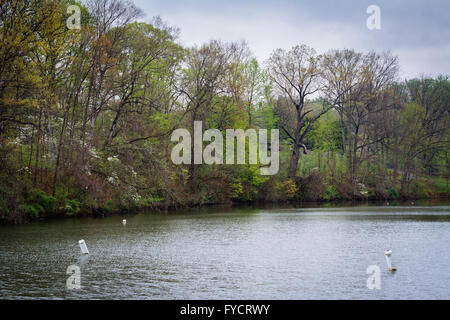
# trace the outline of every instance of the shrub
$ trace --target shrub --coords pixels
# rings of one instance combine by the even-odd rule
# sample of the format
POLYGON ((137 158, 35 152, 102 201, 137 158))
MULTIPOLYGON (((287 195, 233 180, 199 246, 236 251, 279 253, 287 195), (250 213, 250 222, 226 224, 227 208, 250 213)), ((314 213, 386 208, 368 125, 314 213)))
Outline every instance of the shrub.
POLYGON ((114 202, 111 200, 107 200, 103 206, 103 209, 108 212, 109 212, 113 211, 116 207, 114 202))
POLYGON ((66 199, 64 207, 64 212, 65 210, 66 214, 70 216, 75 214, 79 212, 81 207, 81 203, 80 202, 76 200, 66 199))
POLYGON ((320 176, 317 172, 314 171, 305 177, 296 177, 296 184, 298 189, 297 196, 297 200, 304 201, 315 201, 319 200, 320 196, 325 192, 326 186, 323 182, 320 176))
POLYGON ((285 195, 287 199, 291 199, 295 197, 295 196, 298 191, 298 189, 295 183, 292 179, 288 179, 288 180, 284 182, 283 186, 285 195))
POLYGON ((44 191, 38 191, 32 198, 30 202, 30 203, 38 209, 39 213, 54 213, 56 210, 56 205, 57 201, 55 197, 47 195, 44 191))
POLYGON ((335 200, 339 198, 339 195, 335 187, 331 185, 328 185, 325 190, 325 191, 322 195, 322 199, 328 201, 335 200))
POLYGON ((39 210, 33 205, 21 205, 19 208, 20 211, 24 213, 27 217, 33 218, 37 218, 39 215, 39 210))
POLYGON ((7 200, 3 198, 0 198, 0 212, 2 213, 6 213, 7 215, 10 211, 8 205, 7 200))
POLYGON ((399 198, 399 194, 395 187, 393 187, 389 189, 388 192, 389 197, 393 199, 397 199, 399 198))
POLYGON ((243 191, 242 183, 238 181, 239 182, 232 182, 231 185, 232 192, 231 194, 233 199, 237 199, 242 195, 243 191))
POLYGON ((430 185, 425 181, 414 181, 411 186, 411 196, 418 199, 424 199, 429 198, 430 194, 432 193, 430 187, 430 185))

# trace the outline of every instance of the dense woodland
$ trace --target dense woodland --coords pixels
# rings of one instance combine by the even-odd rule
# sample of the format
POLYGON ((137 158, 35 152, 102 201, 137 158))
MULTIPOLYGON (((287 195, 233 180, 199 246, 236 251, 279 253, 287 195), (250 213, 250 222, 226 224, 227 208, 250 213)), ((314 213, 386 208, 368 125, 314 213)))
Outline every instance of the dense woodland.
POLYGON ((447 74, 433 78, 421 75, 414 79, 400 79, 398 58, 388 52, 358 52, 348 49, 333 49, 321 54, 301 43, 293 48, 274 50, 268 61, 257 61, 245 42, 227 43, 212 41, 188 48, 180 46, 179 31, 155 17, 151 23, 143 23, 143 13, 131 2, 116 0, 92 0, 77 4, 81 9, 81 29, 67 28, 69 1, 16 0, 0 2, 0 219, 4 222, 22 222, 47 216, 101 213, 142 208, 166 208, 221 203, 265 201, 316 201, 448 197, 450 80, 447 74), (280 129, 280 172, 273 176, 261 176, 258 165, 174 165, 170 157, 172 148, 171 133, 178 128, 193 128, 194 121, 202 121, 204 129, 251 128, 280 129))

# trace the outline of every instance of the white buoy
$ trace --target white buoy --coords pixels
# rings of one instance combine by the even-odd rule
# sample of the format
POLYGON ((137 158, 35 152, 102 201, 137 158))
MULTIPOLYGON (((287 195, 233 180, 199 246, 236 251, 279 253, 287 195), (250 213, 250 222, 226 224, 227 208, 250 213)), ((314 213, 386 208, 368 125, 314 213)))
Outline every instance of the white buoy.
POLYGON ((89 254, 89 253, 88 249, 84 240, 79 240, 79 244, 82 254, 89 254))
POLYGON ((385 253, 386 260, 388 267, 389 271, 396 271, 398 270, 394 267, 392 267, 390 256, 391 256, 392 252, 391 250, 386 250, 385 253))
POLYGON ((125 225, 126 225, 127 222, 126 219, 123 219, 122 224, 125 225))

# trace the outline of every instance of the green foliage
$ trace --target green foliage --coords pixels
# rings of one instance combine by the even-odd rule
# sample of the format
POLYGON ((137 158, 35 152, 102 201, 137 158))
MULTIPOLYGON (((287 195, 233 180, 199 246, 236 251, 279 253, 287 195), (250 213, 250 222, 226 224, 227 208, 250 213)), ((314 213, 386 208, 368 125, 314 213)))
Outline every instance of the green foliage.
POLYGON ((394 199, 398 199, 399 198, 399 194, 396 188, 394 187, 392 187, 392 188, 388 190, 388 194, 390 198, 394 199))
POLYGON ((34 205, 21 205, 19 208, 20 211, 24 212, 24 213, 27 217, 34 218, 38 218, 41 212, 42 207, 39 208, 38 206, 34 205))
POLYGON ((48 212, 49 213, 53 213, 56 211, 56 207, 57 201, 55 197, 47 195, 44 191, 40 191, 36 193, 36 195, 31 199, 31 203, 32 203, 40 208, 41 208, 42 213, 48 212))
POLYGON ((315 122, 312 130, 308 139, 312 147, 312 148, 324 151, 330 151, 335 152, 342 149, 342 132, 340 124, 337 118, 337 116, 334 112, 330 112, 323 116, 319 120, 315 122))
POLYGON ((19 206, 19 211, 22 212, 27 216, 31 218, 35 218, 55 215, 56 214, 66 214, 67 216, 71 216, 77 214, 81 210, 82 204, 79 200, 71 199, 67 198, 67 194, 60 194, 56 197, 51 196, 42 191, 32 191, 25 193, 25 201, 26 203, 19 206))
POLYGON ((103 208, 106 212, 110 212, 114 210, 117 207, 113 200, 108 200, 104 203, 103 208))
POLYGON ((434 192, 441 193, 449 193, 450 195, 450 185, 448 179, 447 179, 443 177, 437 177, 431 180, 434 182, 432 183, 434 188, 434 192))
POLYGON ((164 201, 164 198, 162 197, 156 196, 152 196, 148 198, 147 198, 143 201, 143 205, 147 207, 151 207, 156 204, 164 201))
POLYGON ((258 199, 258 195, 260 191, 263 184, 268 180, 268 176, 261 176, 259 166, 255 165, 245 166, 246 165, 241 165, 234 171, 235 177, 231 183, 231 192, 232 198, 236 200, 249 201, 253 201, 258 199))
POLYGON ((231 185, 232 190, 231 195, 233 199, 240 199, 242 194, 243 194, 243 187, 241 182, 239 181, 234 181, 236 182, 232 182, 231 185))
POLYGON ((327 185, 325 191, 322 195, 323 200, 330 201, 339 199, 339 195, 335 187, 331 185, 327 185))
POLYGON ((432 188, 428 181, 424 180, 417 180, 413 182, 412 183, 411 190, 411 194, 412 194, 414 198, 423 199, 425 199, 429 197, 429 196, 432 192, 432 188))
POLYGON ((76 200, 74 200, 66 199, 64 206, 64 211, 65 209, 66 214, 70 216, 78 213, 79 212, 82 205, 82 203, 76 200))
POLYGON ((7 201, 5 200, 7 199, 1 198, 0 199, 0 212, 7 214, 10 212, 7 201))
MULTIPOLYGON (((414 79, 399 83, 394 82, 396 60, 380 65, 388 55, 358 53, 351 50, 332 50, 331 54, 317 55, 312 48, 297 45, 290 52, 278 48, 274 53, 271 65, 262 66, 244 43, 225 43, 213 40, 199 46, 184 49, 179 43, 177 30, 155 19, 153 24, 138 22, 139 10, 130 2, 119 1, 94 12, 79 1, 20 1, 2 1, 0 13, 0 110, 0 220, 22 221, 56 215, 77 215, 101 207, 106 211, 164 204, 177 206, 238 201, 309 201, 346 199, 448 196, 450 192, 447 181, 450 172, 449 155, 449 126, 450 82, 448 76, 414 79), (259 165, 174 165, 171 160, 171 134, 175 129, 185 128, 192 133, 193 121, 202 121, 204 129, 244 129, 280 129, 280 172, 272 177, 261 176, 259 165), (69 30, 66 25, 68 3, 76 3, 81 9, 82 30, 69 30), (296 168, 289 170, 293 152, 294 130, 300 130, 302 147, 296 168), (335 95, 346 86, 352 86, 351 94, 335 95), (323 90, 314 90, 315 83, 324 84, 323 90), (312 90, 309 95, 299 98, 304 90, 312 90)), ((246 156, 250 150, 246 141, 246 156)))

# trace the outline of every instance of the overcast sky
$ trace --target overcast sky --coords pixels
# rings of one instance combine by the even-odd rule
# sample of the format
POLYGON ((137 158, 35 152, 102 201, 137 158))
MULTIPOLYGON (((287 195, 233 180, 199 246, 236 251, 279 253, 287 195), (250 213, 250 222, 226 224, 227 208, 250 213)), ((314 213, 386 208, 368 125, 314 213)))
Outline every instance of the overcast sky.
POLYGON ((185 46, 198 45, 212 39, 219 39, 225 41, 235 41, 246 40, 253 52, 260 61, 265 60, 275 48, 289 49, 296 44, 307 44, 322 53, 332 48, 349 48, 365 52, 371 50, 390 50, 400 57, 401 77, 416 77, 422 74, 429 75, 450 74, 450 0, 444 0, 307 0, 134 0, 135 4, 145 12, 147 21, 158 14, 166 23, 181 28, 180 41, 185 46), (366 21, 369 16, 366 12, 368 5, 378 5, 381 10, 381 30, 369 30, 366 26, 366 21))

